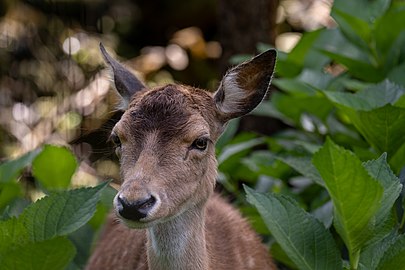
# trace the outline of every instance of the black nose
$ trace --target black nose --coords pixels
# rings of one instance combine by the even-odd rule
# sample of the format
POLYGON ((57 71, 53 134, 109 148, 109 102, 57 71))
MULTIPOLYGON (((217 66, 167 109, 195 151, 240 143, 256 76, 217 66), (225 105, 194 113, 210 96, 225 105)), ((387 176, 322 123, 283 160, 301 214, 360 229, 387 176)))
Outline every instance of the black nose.
POLYGON ((129 220, 138 221, 141 219, 146 217, 148 213, 153 207, 156 202, 156 198, 154 196, 150 195, 146 198, 141 199, 136 201, 129 201, 120 194, 117 198, 117 203, 116 205, 119 215, 124 218, 129 220))

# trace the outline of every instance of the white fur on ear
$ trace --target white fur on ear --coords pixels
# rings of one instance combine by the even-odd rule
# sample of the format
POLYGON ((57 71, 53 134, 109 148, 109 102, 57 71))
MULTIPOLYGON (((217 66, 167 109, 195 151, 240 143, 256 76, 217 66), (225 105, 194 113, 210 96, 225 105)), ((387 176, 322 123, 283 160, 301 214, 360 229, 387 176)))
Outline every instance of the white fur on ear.
POLYGON ((214 93, 214 100, 217 108, 222 117, 225 122, 233 118, 239 117, 248 113, 258 106, 265 96, 269 88, 274 70, 276 59, 276 50, 268 50, 252 59, 233 68, 228 71, 222 80, 218 90, 214 93))
POLYGON ((234 111, 240 106, 240 103, 244 98, 246 94, 244 90, 238 85, 237 78, 238 74, 235 72, 231 72, 225 76, 221 83, 220 88, 221 89, 222 88, 226 96, 227 101, 226 102, 216 103, 218 110, 226 114, 232 113, 234 111))

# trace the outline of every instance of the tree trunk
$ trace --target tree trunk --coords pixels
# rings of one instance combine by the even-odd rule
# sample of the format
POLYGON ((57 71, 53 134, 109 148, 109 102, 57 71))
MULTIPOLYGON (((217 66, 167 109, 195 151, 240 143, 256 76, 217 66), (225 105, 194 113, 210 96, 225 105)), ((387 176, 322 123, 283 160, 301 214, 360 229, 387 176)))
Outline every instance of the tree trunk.
MULTIPOLYGON (((279 4, 279 0, 257 0, 253 1, 235 0, 220 0, 218 4, 218 22, 220 35, 219 40, 222 46, 223 52, 222 58, 220 62, 220 69, 223 73, 228 69, 230 65, 229 61, 232 56, 239 54, 255 54, 257 51, 257 46, 260 42, 274 45, 277 32, 276 29, 276 22, 277 8, 279 4)), ((246 116, 242 118, 239 129, 253 131, 268 135, 286 127, 283 123, 275 119, 266 117, 246 116)))
POLYGON ((220 42, 223 49, 223 53, 221 65, 221 70, 224 71, 229 67, 229 61, 230 57, 236 54, 254 54, 258 43, 261 42, 274 45, 276 33, 276 16, 279 0, 257 0, 253 1, 235 0, 220 0, 218 6, 219 16, 218 20, 220 37, 220 42))

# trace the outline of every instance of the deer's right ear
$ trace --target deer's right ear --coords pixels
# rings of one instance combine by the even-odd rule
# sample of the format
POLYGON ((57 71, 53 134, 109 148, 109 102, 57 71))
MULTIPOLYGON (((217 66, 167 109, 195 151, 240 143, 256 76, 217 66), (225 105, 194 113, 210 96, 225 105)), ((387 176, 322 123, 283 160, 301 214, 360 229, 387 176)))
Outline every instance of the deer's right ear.
POLYGON ((248 113, 258 106, 265 96, 269 88, 275 66, 277 54, 275 50, 268 50, 252 59, 233 68, 228 71, 222 80, 219 88, 214 95, 214 100, 218 110, 225 122, 233 118, 242 116, 248 113))
POLYGON ((100 50, 106 62, 112 70, 114 77, 114 81, 115 87, 118 92, 123 100, 123 106, 125 110, 127 108, 131 98, 135 93, 145 88, 144 84, 139 80, 128 70, 122 65, 108 54, 102 43, 100 43, 100 50))

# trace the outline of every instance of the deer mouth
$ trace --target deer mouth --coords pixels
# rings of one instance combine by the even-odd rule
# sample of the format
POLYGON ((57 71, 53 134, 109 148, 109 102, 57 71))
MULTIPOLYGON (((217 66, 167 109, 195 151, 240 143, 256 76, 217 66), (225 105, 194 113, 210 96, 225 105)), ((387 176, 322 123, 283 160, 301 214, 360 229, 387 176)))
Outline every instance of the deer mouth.
POLYGON ((149 194, 142 198, 134 200, 130 200, 126 198, 122 193, 118 193, 114 200, 114 205, 115 211, 117 215, 128 227, 135 228, 142 228, 149 227, 151 222, 156 219, 155 215, 161 204, 159 197, 155 195, 149 194))

